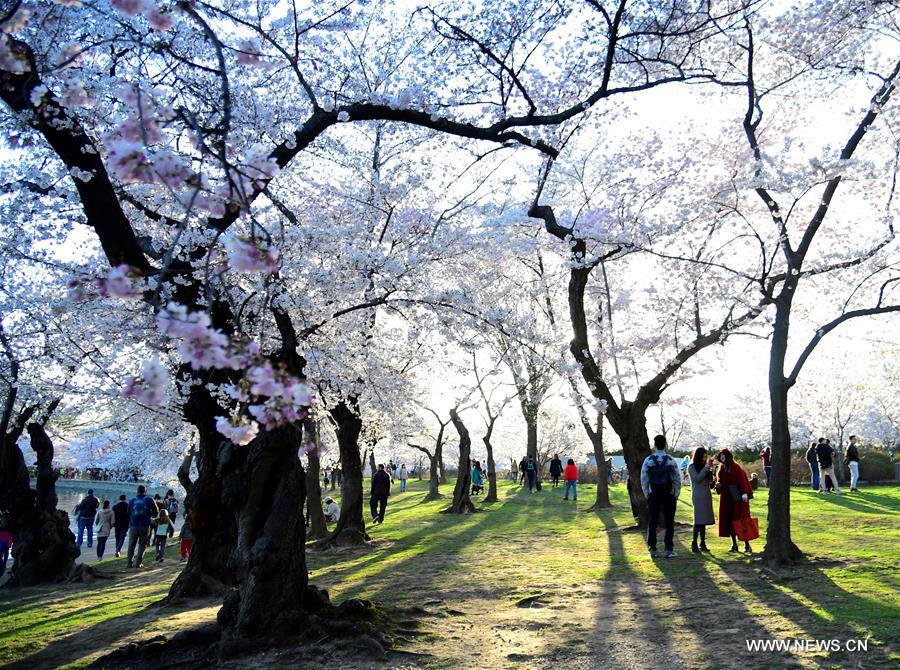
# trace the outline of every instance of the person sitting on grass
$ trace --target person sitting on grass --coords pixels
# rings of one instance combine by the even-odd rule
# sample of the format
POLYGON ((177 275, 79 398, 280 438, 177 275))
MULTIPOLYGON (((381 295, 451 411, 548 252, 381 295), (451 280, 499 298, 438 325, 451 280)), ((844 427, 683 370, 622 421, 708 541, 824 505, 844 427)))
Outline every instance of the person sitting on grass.
POLYGON ((167 543, 167 539, 174 536, 174 527, 171 522, 168 512, 164 509, 160 509, 159 514, 154 521, 154 536, 156 551, 155 562, 163 562, 167 543))
POLYGON ((324 510, 325 521, 329 523, 338 521, 340 517, 340 505, 330 497, 326 497, 325 500, 326 506, 324 510))

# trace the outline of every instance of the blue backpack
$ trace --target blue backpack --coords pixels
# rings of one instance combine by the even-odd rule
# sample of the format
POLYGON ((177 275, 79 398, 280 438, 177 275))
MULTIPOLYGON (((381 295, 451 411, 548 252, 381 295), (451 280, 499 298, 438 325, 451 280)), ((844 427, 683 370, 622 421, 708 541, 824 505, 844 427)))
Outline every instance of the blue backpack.
POLYGON ((672 489, 671 464, 668 455, 664 455, 662 460, 658 459, 656 455, 651 455, 648 467, 648 476, 651 492, 656 493, 671 493, 672 489))
POLYGON ((151 515, 150 508, 147 502, 147 496, 140 496, 132 499, 130 506, 130 525, 137 527, 149 527, 151 519, 151 515))

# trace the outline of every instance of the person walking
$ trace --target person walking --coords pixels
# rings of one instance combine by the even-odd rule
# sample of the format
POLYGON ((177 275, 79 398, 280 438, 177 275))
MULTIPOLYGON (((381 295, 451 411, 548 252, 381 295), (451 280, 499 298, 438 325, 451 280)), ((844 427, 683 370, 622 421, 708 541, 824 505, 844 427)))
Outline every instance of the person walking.
POLYGON ((373 524, 383 523, 387 504, 387 499, 390 493, 391 485, 391 481, 389 475, 385 472, 385 468, 384 464, 379 464, 377 472, 373 475, 371 483, 370 502, 370 510, 372 514, 373 524))
POLYGON ((128 532, 129 520, 129 506, 125 494, 119 496, 119 500, 112 508, 114 515, 115 553, 115 557, 119 557, 128 532))
MULTIPOLYGON (((750 519, 749 499, 752 495, 752 490, 746 473, 740 465, 734 461, 732 452, 728 448, 724 448, 719 451, 716 458, 720 464, 717 472, 716 485, 716 491, 720 497, 719 508, 719 537, 731 537, 732 546, 729 552, 739 552, 737 537, 733 524, 734 520, 750 519)), ((745 541, 744 552, 753 553, 749 541, 745 541)))
POLYGON ((155 562, 163 562, 168 538, 174 537, 174 527, 166 509, 160 509, 158 515, 154 521, 154 537, 156 553, 155 562))
POLYGON ((519 465, 520 479, 519 483, 523 485, 525 481, 526 477, 526 467, 528 459, 526 455, 520 462, 519 465))
POLYGON ((472 495, 484 492, 484 472, 479 461, 475 460, 474 463, 471 475, 471 491, 472 495))
POLYGON ((176 497, 173 490, 169 489, 166 494, 166 497, 164 498, 162 508, 166 510, 171 523, 174 525, 179 511, 179 502, 176 497))
POLYGON ((409 477, 409 472, 405 464, 401 464, 399 472, 398 477, 400 481, 400 493, 406 492, 407 488, 407 481, 409 477))
POLYGON ((577 488, 578 470, 574 460, 574 459, 569 458, 564 473, 565 489, 564 500, 568 500, 569 493, 570 487, 573 495, 573 500, 577 501, 577 488))
POLYGON ((655 453, 651 453, 643 462, 640 478, 643 491, 648 500, 649 514, 647 541, 651 558, 657 558, 657 528, 660 510, 663 514, 665 523, 664 546, 666 559, 678 556, 674 550, 674 521, 677 499, 680 494, 682 482, 678 463, 666 453, 667 441, 664 435, 655 435, 654 440, 655 453))
POLYGON ((845 459, 850 471, 850 492, 858 492, 859 470, 859 454, 857 444, 858 438, 855 434, 849 437, 850 442, 847 448, 845 459))
POLYGON ((705 542, 706 532, 706 526, 715 524, 712 500, 711 488, 714 481, 713 474, 713 461, 704 447, 697 447, 692 454, 691 462, 688 467, 688 474, 691 485, 691 498, 693 510, 693 535, 691 551, 697 553, 710 551, 705 542))
POLYGON ((87 545, 89 549, 93 546, 93 527, 98 508, 100 507, 100 501, 94 494, 93 489, 88 489, 85 497, 76 507, 78 536, 76 544, 79 550, 83 544, 85 529, 87 532, 87 545))
POLYGON ((537 462, 532 456, 528 456, 525 460, 525 471, 527 476, 529 491, 533 493, 536 487, 537 467, 537 462))
POLYGON ((189 517, 185 516, 180 533, 180 549, 181 561, 185 561, 189 556, 191 551, 193 538, 189 517))
POLYGON ((159 509, 154 499, 147 495, 144 485, 138 485, 137 490, 137 495, 129 501, 129 526, 128 535, 127 566, 131 569, 134 565, 135 550, 137 547, 137 568, 143 567, 143 556, 150 539, 150 532, 151 520, 159 515, 159 509))
POLYGON ((549 471, 553 487, 555 489, 558 485, 560 477, 563 473, 563 468, 562 463, 557 454, 554 454, 553 458, 550 462, 549 467, 549 471))
POLYGON ((105 547, 112 532, 115 520, 115 515, 110 506, 110 500, 104 500, 102 504, 102 509, 96 514, 97 536, 97 556, 98 560, 102 559, 105 552, 105 547))
POLYGON ((761 461, 763 465, 765 474, 765 480, 766 486, 768 489, 770 485, 771 463, 771 448, 767 445, 761 452, 761 461))
POLYGON ((816 441, 811 441, 805 456, 811 473, 811 488, 816 491, 818 491, 820 486, 820 476, 818 462, 816 452, 816 441))
POLYGON ((830 477, 834 486, 834 492, 841 495, 843 492, 839 487, 837 477, 834 468, 833 458, 835 453, 833 448, 824 438, 820 438, 819 443, 816 447, 816 453, 819 465, 820 479, 820 485, 819 492, 825 493, 825 485, 824 481, 826 477, 830 477))
POLYGON ((8 531, 6 527, 0 527, 0 579, 5 574, 8 560, 13 543, 13 538, 12 533, 8 531))

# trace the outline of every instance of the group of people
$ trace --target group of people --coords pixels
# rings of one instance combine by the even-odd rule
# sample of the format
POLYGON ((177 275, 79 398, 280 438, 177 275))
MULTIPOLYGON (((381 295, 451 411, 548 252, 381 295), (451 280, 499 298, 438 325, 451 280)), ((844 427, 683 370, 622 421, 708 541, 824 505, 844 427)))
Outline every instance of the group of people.
MULTIPOLYGON (((693 451, 687 470, 691 486, 694 519, 691 552, 698 553, 711 551, 706 543, 706 526, 716 524, 712 500, 713 490, 719 495, 718 536, 731 538, 732 543, 731 552, 739 552, 738 539, 744 541, 744 552, 752 553, 750 541, 758 536, 758 524, 751 518, 749 502, 754 495, 747 472, 735 461, 731 451, 723 447, 713 459, 705 448, 699 447, 693 451)), ((651 557, 657 557, 657 530, 660 513, 663 517, 665 527, 664 540, 665 558, 678 556, 674 550, 674 520, 677 500, 682 489, 682 479, 678 463, 666 452, 667 444, 665 436, 657 435, 654 439, 655 450, 643 462, 641 473, 641 484, 649 505, 649 518, 647 542, 651 557)))
MULTIPOLYGON (((180 510, 180 504, 172 489, 168 490, 164 499, 158 493, 153 497, 147 495, 144 485, 138 485, 136 496, 129 501, 125 495, 120 495, 117 503, 111 506, 109 499, 101 502, 94 494, 93 489, 88 489, 86 496, 77 504, 73 512, 77 519, 78 532, 76 546, 81 549, 86 533, 88 549, 92 547, 96 528, 98 561, 103 558, 108 539, 115 536, 115 556, 119 558, 127 537, 128 542, 127 555, 129 568, 134 567, 135 551, 137 567, 142 567, 145 549, 152 542, 156 553, 155 560, 160 563, 164 560, 167 540, 174 536, 174 525, 180 510)), ((189 556, 192 540, 189 521, 185 517, 181 533, 181 557, 184 561, 189 556)))
MULTIPOLYGON (((820 438, 816 441, 811 442, 807 450, 805 457, 810 469, 811 477, 811 487, 821 493, 830 492, 838 494, 844 494, 838 484, 838 480, 834 466, 835 450, 831 445, 829 439, 820 438)), ((858 438, 855 434, 849 437, 849 444, 845 452, 844 461, 850 472, 850 492, 858 492, 859 470, 859 461, 858 438)))

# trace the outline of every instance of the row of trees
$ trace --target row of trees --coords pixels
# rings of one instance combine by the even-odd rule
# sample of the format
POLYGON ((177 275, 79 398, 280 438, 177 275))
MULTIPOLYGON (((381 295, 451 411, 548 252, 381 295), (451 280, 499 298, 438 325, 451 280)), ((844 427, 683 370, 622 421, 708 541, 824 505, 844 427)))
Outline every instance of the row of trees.
MULTIPOLYGON (((8 3, 0 16, 0 89, 10 153, 3 167, 3 327, 7 331, 4 465, 21 459, 14 419, 31 407, 49 417, 64 396, 81 420, 94 420, 86 407, 108 400, 97 420, 153 418, 175 434, 190 424, 197 472, 186 501, 196 539, 189 563, 171 589, 172 598, 216 591, 227 593, 219 619, 226 644, 296 631, 323 602, 307 582, 303 504, 315 507, 323 424, 333 424, 342 472, 342 520, 319 546, 365 541, 361 460, 387 437, 422 448, 438 478, 450 426, 458 436, 459 480, 450 510, 472 511, 464 481, 472 438, 460 415, 467 405, 480 407, 490 471, 496 418, 512 402, 522 411, 528 454, 537 453, 540 410, 552 394, 568 396, 601 462, 604 418, 619 437, 634 485, 649 443, 647 411, 704 351, 742 333, 770 340, 769 392, 774 467, 766 558, 776 564, 797 556, 790 534, 788 393, 820 340, 847 320, 896 310, 894 84, 900 68, 891 2, 798 3, 787 9, 749 1, 485 2, 476 9, 450 0, 412 11, 403 3, 175 3, 170 7, 88 0, 83 5, 8 3), (423 445, 418 380, 432 380, 443 368, 445 378, 472 373, 466 383, 450 384, 452 413, 433 411, 441 427, 436 440, 423 445), (809 341, 792 346, 790 321, 821 323, 809 341), (508 371, 510 385, 487 381, 495 367, 508 371), (660 100, 679 100, 654 118, 660 100)), ((640 486, 632 485, 632 504, 645 524, 647 510, 640 486)))

